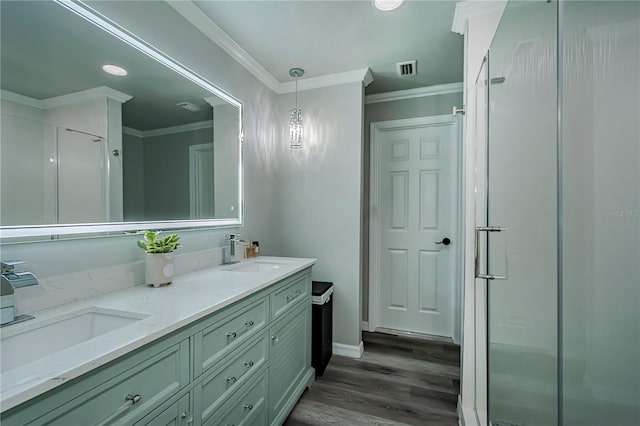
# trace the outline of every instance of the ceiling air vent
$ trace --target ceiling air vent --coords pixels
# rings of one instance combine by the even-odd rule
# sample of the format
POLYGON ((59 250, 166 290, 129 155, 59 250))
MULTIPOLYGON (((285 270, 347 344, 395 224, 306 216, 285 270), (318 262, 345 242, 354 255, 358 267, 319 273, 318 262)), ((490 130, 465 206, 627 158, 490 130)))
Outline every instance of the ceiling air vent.
POLYGON ((191 112, 197 112, 202 110, 201 108, 189 102, 181 102, 176 104, 176 106, 177 106, 191 112))
POLYGON ((410 61, 400 62, 396 64, 397 73, 400 77, 416 75, 417 73, 417 60, 410 61))

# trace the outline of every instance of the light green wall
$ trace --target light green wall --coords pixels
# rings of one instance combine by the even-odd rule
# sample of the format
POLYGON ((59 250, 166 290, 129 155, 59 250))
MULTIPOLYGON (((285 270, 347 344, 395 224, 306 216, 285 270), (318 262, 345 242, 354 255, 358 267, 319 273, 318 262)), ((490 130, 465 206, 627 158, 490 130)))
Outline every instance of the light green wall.
POLYGON ((330 281, 334 283, 334 342, 357 347, 360 343, 360 242, 362 158, 363 100, 363 89, 361 82, 298 92, 298 104, 303 111, 304 139, 302 150, 289 148, 288 131, 289 113, 295 102, 294 94, 280 95, 280 118, 282 139, 278 149, 279 176, 275 194, 279 208, 279 214, 274 224, 280 235, 278 253, 287 256, 310 257, 319 259, 313 269, 313 279, 319 281, 330 281))
POLYGON ((189 146, 210 143, 213 137, 212 127, 190 131, 144 138, 145 213, 147 220, 178 219, 190 219, 189 156, 189 146), (169 173, 166 168, 172 169, 169 173))

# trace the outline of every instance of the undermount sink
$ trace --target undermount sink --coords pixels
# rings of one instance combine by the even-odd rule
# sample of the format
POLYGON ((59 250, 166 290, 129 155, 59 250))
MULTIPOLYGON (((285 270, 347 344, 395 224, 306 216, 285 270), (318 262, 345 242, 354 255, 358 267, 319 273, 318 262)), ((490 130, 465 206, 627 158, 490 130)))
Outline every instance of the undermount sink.
POLYGON ((255 273, 266 272, 270 272, 278 269, 286 265, 288 263, 281 262, 257 261, 253 261, 248 263, 241 263, 226 269, 229 271, 238 272, 251 272, 255 273))
POLYGON ((0 344, 0 371, 4 372, 52 354, 69 348, 128 325, 147 317, 148 315, 131 312, 94 307, 90 307, 40 321, 36 318, 33 322, 27 322, 2 328, 0 344))

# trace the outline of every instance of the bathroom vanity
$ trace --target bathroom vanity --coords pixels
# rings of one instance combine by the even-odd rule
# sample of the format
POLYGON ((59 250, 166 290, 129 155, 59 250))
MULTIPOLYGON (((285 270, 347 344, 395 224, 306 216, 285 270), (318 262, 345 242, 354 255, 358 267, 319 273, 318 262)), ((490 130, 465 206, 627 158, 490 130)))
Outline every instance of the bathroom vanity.
POLYGON ((2 328, 1 420, 3 425, 23 425, 58 424, 67 426, 97 424, 145 425, 149 424, 204 425, 279 425, 283 422, 303 392, 315 380, 311 364, 311 269, 315 259, 258 258, 233 265, 204 269, 176 276, 171 286, 158 289, 140 286, 38 312, 34 321, 2 328))

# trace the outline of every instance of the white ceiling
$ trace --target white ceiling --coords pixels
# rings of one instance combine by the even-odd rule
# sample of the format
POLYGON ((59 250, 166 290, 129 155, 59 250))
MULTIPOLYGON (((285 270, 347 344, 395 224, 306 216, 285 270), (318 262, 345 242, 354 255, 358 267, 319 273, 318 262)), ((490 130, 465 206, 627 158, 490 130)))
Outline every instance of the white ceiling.
POLYGON ((456 1, 409 0, 395 11, 383 12, 375 9, 371 0, 347 0, 337 1, 315 0, 289 1, 228 1, 194 0, 194 4, 281 83, 292 81, 287 71, 294 66, 304 68, 306 78, 344 72, 370 67, 375 81, 365 90, 369 94, 458 82, 463 79, 463 36, 450 32, 456 1), (418 60, 416 76, 400 78, 396 76, 395 62, 414 59, 418 60))

